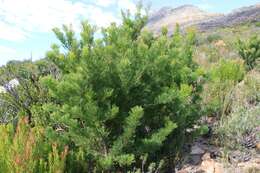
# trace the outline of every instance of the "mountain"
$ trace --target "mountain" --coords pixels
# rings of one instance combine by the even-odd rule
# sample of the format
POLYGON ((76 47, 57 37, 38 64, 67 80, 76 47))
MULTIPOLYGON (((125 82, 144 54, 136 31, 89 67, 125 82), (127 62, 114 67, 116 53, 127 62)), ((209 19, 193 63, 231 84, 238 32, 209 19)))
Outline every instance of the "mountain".
POLYGON ((203 31, 220 27, 232 26, 238 24, 255 21, 260 21, 260 6, 258 3, 257 5, 241 8, 234 11, 226 15, 222 14, 215 13, 211 13, 204 11, 197 7, 192 5, 186 5, 175 8, 168 7, 164 7, 150 15, 146 28, 156 34, 160 33, 161 27, 167 27, 171 35, 177 23, 179 24, 182 29, 192 26, 194 26, 199 30, 203 31))
POLYGON ((201 30, 207 30, 222 27, 230 27, 235 25, 242 24, 248 22, 260 22, 260 4, 257 4, 257 5, 246 7, 242 7, 244 8, 237 9, 230 13, 226 15, 207 21, 203 21, 196 26, 201 30))

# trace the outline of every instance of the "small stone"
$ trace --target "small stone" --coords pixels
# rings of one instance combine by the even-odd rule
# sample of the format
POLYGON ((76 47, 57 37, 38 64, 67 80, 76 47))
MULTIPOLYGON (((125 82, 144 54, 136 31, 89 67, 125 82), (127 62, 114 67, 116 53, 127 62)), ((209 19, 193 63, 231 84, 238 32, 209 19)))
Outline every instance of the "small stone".
POLYGON ((219 150, 215 150, 217 151, 212 151, 210 154, 211 158, 216 159, 217 157, 221 158, 223 156, 223 152, 219 150))
POLYGON ((209 159, 204 161, 201 163, 201 168, 204 172, 205 170, 205 173, 214 173, 215 167, 215 161, 213 159, 209 159))
POLYGON ((222 165, 219 163, 215 163, 215 172, 213 173, 224 173, 224 169, 222 165))
POLYGON ((201 163, 201 155, 191 155, 190 158, 190 164, 195 165, 197 165, 201 163))
POLYGON ((206 152, 204 150, 199 147, 200 146, 194 145, 196 146, 192 146, 191 151, 191 153, 189 154, 196 155, 202 155, 206 152))
POLYGON ((249 135, 245 136, 242 142, 242 143, 246 148, 251 149, 255 147, 256 145, 256 138, 255 134, 247 134, 249 135))
POLYGON ((259 152, 260 151, 260 142, 256 144, 256 148, 259 152))
POLYGON ((211 154, 209 153, 205 153, 202 157, 202 159, 203 161, 209 159, 211 159, 211 154))
POLYGON ((175 173, 190 173, 186 170, 180 170, 175 173))
POLYGON ((251 158, 251 153, 249 152, 245 152, 247 153, 244 153, 243 157, 243 161, 246 162, 250 160, 251 158))

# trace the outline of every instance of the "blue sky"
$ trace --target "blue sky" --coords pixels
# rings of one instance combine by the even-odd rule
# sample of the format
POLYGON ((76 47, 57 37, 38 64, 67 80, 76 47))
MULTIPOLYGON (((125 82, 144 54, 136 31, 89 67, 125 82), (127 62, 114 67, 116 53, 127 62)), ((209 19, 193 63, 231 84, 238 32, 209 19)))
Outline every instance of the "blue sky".
MULTIPOLYGON (((73 24, 77 32, 81 20, 86 19, 92 23, 100 27, 105 27, 111 22, 120 22, 120 9, 128 9, 133 13, 135 10, 135 4, 136 0, 0 0, 0 66, 11 60, 21 60, 30 58, 31 54, 34 60, 44 57, 45 53, 49 48, 52 43, 57 43, 57 40, 51 30, 54 27, 58 27, 64 24, 73 24)), ((260 0, 145 0, 145 3, 150 3, 152 11, 158 9, 164 6, 170 6, 175 7, 186 4, 192 4, 210 12, 227 13, 237 8, 244 6, 248 6, 253 4, 260 3, 260 0)))

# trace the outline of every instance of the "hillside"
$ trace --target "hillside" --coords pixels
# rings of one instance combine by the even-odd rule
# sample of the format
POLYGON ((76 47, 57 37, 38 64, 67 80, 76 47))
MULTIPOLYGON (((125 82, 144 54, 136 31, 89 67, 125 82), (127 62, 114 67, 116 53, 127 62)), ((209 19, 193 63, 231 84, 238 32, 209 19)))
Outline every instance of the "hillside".
POLYGON ((148 23, 146 27, 151 31, 158 34, 163 26, 167 27, 171 35, 177 23, 183 29, 191 26, 195 26, 199 31, 205 31, 222 27, 232 26, 248 22, 255 22, 260 21, 260 4, 255 4, 257 5, 237 9, 230 13, 226 14, 222 14, 210 13, 202 10, 195 6, 191 5, 185 5, 180 7, 174 8, 168 7, 164 7, 157 11, 151 14, 149 18, 148 23))

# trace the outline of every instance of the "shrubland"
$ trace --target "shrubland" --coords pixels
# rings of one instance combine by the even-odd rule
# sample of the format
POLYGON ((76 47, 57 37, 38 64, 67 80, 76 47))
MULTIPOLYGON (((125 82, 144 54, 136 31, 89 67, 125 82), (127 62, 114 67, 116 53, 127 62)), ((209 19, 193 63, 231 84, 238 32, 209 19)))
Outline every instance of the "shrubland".
POLYGON ((259 37, 253 37, 247 42, 244 38, 237 42, 234 38, 236 34, 241 34, 240 28, 232 29, 222 29, 210 35, 204 34, 197 35, 192 31, 182 34, 178 26, 173 36, 169 37, 166 27, 159 36, 155 36, 151 33, 143 29, 148 18, 142 15, 140 10, 133 16, 128 13, 122 13, 122 24, 118 25, 113 23, 109 27, 98 30, 87 22, 81 22, 81 33, 75 33, 70 25, 53 29, 60 43, 51 46, 51 50, 46 53, 46 59, 35 62, 11 62, 1 69, 1 84, 5 86, 7 92, 0 93, 1 114, 0 139, 0 172, 48 172, 52 173, 71 172, 155 172, 174 172, 176 163, 180 160, 184 146, 192 137, 203 134, 208 130, 204 124, 194 133, 194 127, 198 125, 202 116, 214 116, 219 120, 217 126, 213 130, 222 146, 232 147, 239 146, 244 135, 252 132, 259 124, 259 42, 259 37), (4 85, 13 79, 19 80, 19 86, 4 85), (98 32, 102 36, 98 39, 93 36, 98 32), (221 34, 222 32, 234 34, 231 40, 229 34, 221 34))
MULTIPOLYGON (((86 22, 82 22, 82 30, 78 39, 70 26, 63 26, 62 30, 55 27, 54 31, 61 44, 52 46, 52 50, 46 54, 48 60, 58 68, 59 75, 48 73, 37 75, 38 79, 23 77, 27 82, 18 86, 16 90, 22 96, 19 100, 23 101, 28 96, 32 96, 27 105, 16 108, 18 119, 27 114, 29 126, 33 129, 43 128, 43 140, 59 146, 59 149, 46 149, 47 153, 61 153, 64 148, 68 148, 65 167, 62 159, 56 154, 56 158, 50 158, 45 154, 46 168, 53 172, 58 172, 51 169, 53 163, 58 164, 55 168, 69 172, 143 172, 173 171, 175 162, 179 155, 182 146, 188 138, 185 130, 191 128, 200 117, 200 101, 201 83, 203 76, 203 72, 193 60, 193 53, 195 41, 195 33, 190 32, 183 36, 177 28, 173 37, 168 38, 166 29, 159 37, 154 37, 150 32, 141 30, 147 21, 140 11, 134 16, 123 12, 121 25, 112 24, 106 28, 102 29, 102 38, 94 40, 95 28, 86 22), (24 86, 30 85, 26 89, 29 94, 24 93, 24 86)), ((8 98, 16 98, 9 92, 2 94, 8 98)), ((13 125, 14 130, 18 131, 19 125, 13 125)), ((27 159, 38 165, 33 160, 33 156, 27 159)), ((43 152, 42 145, 37 150, 43 152)))

